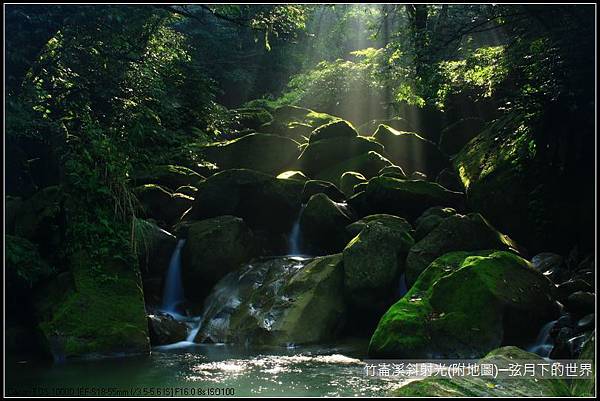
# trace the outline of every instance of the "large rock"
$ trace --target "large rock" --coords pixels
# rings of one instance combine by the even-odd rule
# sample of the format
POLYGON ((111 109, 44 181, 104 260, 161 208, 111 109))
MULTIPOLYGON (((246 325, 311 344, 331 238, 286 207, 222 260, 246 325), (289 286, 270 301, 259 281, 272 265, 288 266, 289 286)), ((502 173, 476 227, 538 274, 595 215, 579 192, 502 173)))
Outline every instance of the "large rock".
POLYGON ((404 131, 413 132, 414 128, 406 119, 399 117, 388 119, 375 119, 365 123, 358 127, 358 131, 360 135, 365 136, 372 136, 377 130, 380 125, 384 125, 392 128, 398 131, 404 131))
POLYGON ((129 354, 148 354, 150 350, 149 335, 140 272, 132 262, 118 257, 98 257, 79 250, 71 256, 69 262, 70 272, 59 275, 36 291, 35 310, 41 332, 48 350, 57 361, 75 357, 111 356, 129 354))
POLYGON ((243 169, 234 169, 215 174, 199 184, 192 210, 186 215, 185 220, 196 220, 225 215, 232 215, 240 217, 252 228, 262 228, 284 233, 288 233, 300 209, 300 198, 305 184, 299 180, 287 179, 280 179, 255 171, 243 169))
POLYGON ((434 177, 445 167, 449 164, 446 156, 444 156, 434 143, 424 138, 413 132, 409 132, 397 131, 390 127, 384 125, 380 125, 373 137, 375 139, 385 147, 386 154, 393 163, 401 167, 408 173, 416 171, 420 171, 430 176, 434 177))
POLYGON ((256 130, 261 126, 272 121, 274 117, 266 110, 259 107, 247 107, 231 110, 230 112, 233 128, 239 130, 247 129, 256 130))
POLYGON ((358 172, 368 179, 378 175, 379 171, 384 168, 393 165, 390 161, 378 153, 373 151, 368 152, 363 154, 343 161, 319 172, 315 177, 318 179, 329 181, 336 183, 341 183, 341 177, 344 173, 349 171, 358 172))
POLYGON ((347 160, 372 151, 383 154, 383 146, 377 142, 363 137, 336 137, 329 139, 325 139, 309 143, 304 149, 298 159, 297 163, 298 169, 304 172, 310 177, 314 177, 323 171, 347 160))
POLYGON ((369 224, 374 223, 378 223, 397 231, 408 232, 412 237, 413 231, 411 224, 403 218, 397 216, 385 214, 375 214, 364 217, 346 227, 347 232, 354 238, 356 236, 369 224))
POLYGON ((311 197, 305 207, 300 217, 300 226, 303 238, 303 242, 308 247, 310 251, 318 253, 332 253, 341 251, 349 239, 345 227, 352 222, 352 216, 350 212, 344 204, 336 203, 324 194, 318 193, 311 197))
POLYGON ((236 269, 256 255, 257 249, 254 235, 241 218, 230 216, 221 216, 196 222, 191 225, 188 230, 187 239, 182 252, 182 275, 186 297, 195 300, 202 300, 212 288, 223 276, 236 269))
POLYGON ((477 252, 451 252, 437 259, 420 275, 418 280, 405 296, 392 306, 381 319, 369 345, 369 356, 374 357, 397 358, 476 358, 503 344, 525 344, 534 339, 541 325, 557 315, 553 284, 525 260, 514 254, 502 251, 481 251, 477 252))
POLYGON ((360 309, 377 311, 383 308, 382 313, 390 304, 390 296, 393 296, 398 286, 400 274, 404 272, 404 261, 408 251, 415 242, 411 235, 412 227, 405 221, 399 218, 395 219, 391 216, 387 218, 381 215, 361 220, 363 227, 359 234, 351 240, 343 250, 344 272, 344 282, 348 297, 354 305, 360 309))
POLYGON ((288 169, 291 165, 298 157, 300 153, 298 148, 299 144, 292 139, 270 134, 260 134, 256 133, 247 135, 235 140, 202 146, 198 150, 203 156, 207 160, 215 164, 222 170, 242 168, 252 169, 270 174, 277 174, 288 169))
POLYGON ((315 129, 312 133, 309 138, 309 143, 313 143, 317 141, 322 140, 342 137, 349 138, 354 138, 358 136, 358 134, 354 127, 348 122, 344 120, 337 120, 321 126, 315 129))
POLYGON ((382 213, 392 214, 407 218, 410 222, 417 218, 427 209, 434 206, 445 206, 461 208, 464 198, 464 194, 447 190, 438 184, 420 180, 405 180, 392 177, 379 177, 370 179, 364 193, 364 199, 357 199, 361 202, 350 202, 363 215, 382 213))
POLYGON ((346 309, 343 296, 343 267, 340 254, 315 259, 311 261, 292 258, 273 258, 253 263, 236 272, 232 273, 219 282, 207 300, 203 314, 204 318, 201 328, 196 338, 195 342, 231 342, 241 344, 264 344, 282 346, 293 344, 310 344, 333 340, 338 337, 345 321, 346 309))
POLYGON ((183 186, 194 186, 200 181, 204 179, 204 177, 193 170, 186 167, 174 165, 158 165, 150 168, 133 176, 133 180, 136 186, 147 184, 156 184, 166 188, 172 192, 183 186))
POLYGON ((480 214, 472 213, 468 215, 453 215, 445 218, 429 233, 412 247, 406 259, 406 278, 409 285, 415 282, 420 274, 437 258, 446 253, 454 251, 473 251, 490 249, 509 250, 517 252, 517 245, 508 237, 499 232, 493 227, 480 214))
POLYGON ((185 323, 175 320, 171 315, 164 313, 157 312, 148 315, 148 321, 150 340, 152 346, 169 344, 185 340, 187 336, 187 331, 188 327, 185 323))
POLYGON ((448 155, 453 155, 459 152, 467 143, 484 129, 486 123, 480 118, 472 117, 468 117, 463 119, 458 120, 442 130, 440 138, 439 146, 442 151, 448 155))
MULTIPOLYGON (((593 158, 593 149, 580 148, 578 158, 571 161, 571 168, 577 168, 577 173, 562 171, 558 149, 546 148, 542 139, 550 135, 546 132, 537 132, 537 128, 528 126, 510 115, 492 124, 467 144, 452 160, 467 191, 469 207, 473 210, 481 213, 502 231, 507 233, 534 254, 550 249, 566 255, 574 246, 594 252, 594 177, 586 171, 593 171, 593 158), (580 155, 590 153, 590 157, 580 155)), ((559 112, 552 125, 548 124, 548 131, 564 130, 564 135, 569 135, 572 129, 559 112)))
MULTIPOLYGON (((563 378, 541 379, 525 376, 509 378, 493 378, 488 376, 478 375, 463 376, 455 375, 451 378, 439 377, 431 377, 420 380, 411 381, 407 384, 391 392, 390 396, 403 397, 498 397, 502 398, 521 397, 568 397, 572 394, 567 383, 563 378)), ((536 354, 530 353, 513 346, 506 346, 489 352, 486 356, 479 361, 480 367, 486 364, 493 364, 499 369, 510 369, 523 361, 534 361, 540 364, 544 364, 548 362, 536 354)), ((590 383, 590 380, 579 380, 572 380, 578 384, 582 382, 590 383)), ((591 395, 591 392, 583 392, 583 395, 591 395)))
POLYGON ((147 184, 133 189, 142 207, 143 217, 152 218, 159 221, 168 226, 177 223, 188 209, 193 205, 194 198, 180 193, 171 193, 165 188, 155 184, 147 184))

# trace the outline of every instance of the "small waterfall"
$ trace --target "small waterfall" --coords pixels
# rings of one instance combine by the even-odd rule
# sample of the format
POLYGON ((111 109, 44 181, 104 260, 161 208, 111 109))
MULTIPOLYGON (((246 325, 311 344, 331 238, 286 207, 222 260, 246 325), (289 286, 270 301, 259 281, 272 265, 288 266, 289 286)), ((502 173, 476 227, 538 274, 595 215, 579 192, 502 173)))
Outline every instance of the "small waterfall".
POLYGON ((300 221, 305 205, 302 205, 301 210, 300 210, 296 219, 292 227, 288 240, 288 255, 298 256, 302 255, 301 251, 302 233, 301 235, 300 221))
POLYGON ((545 358, 549 356, 553 348, 553 342, 551 338, 550 333, 557 320, 553 320, 545 324, 540 331, 533 345, 528 348, 528 351, 539 355, 545 358))
POLYGON ((398 297, 401 298, 408 292, 408 288, 407 287, 405 274, 404 272, 400 275, 399 282, 398 293, 398 297))
POLYGON ((177 308, 184 299, 184 294, 181 273, 181 251, 186 241, 185 239, 180 239, 177 244, 175 249, 171 257, 164 288, 162 307, 163 311, 173 314, 173 313, 177 314, 177 308))

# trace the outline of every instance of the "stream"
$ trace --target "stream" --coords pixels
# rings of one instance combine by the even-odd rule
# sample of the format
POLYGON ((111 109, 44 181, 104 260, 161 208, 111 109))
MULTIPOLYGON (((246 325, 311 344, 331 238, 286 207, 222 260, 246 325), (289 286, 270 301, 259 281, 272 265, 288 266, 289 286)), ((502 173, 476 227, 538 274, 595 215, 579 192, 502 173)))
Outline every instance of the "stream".
POLYGON ((112 395, 137 395, 144 396, 177 391, 182 395, 194 395, 189 392, 217 391, 226 396, 381 396, 405 383, 399 378, 366 376, 361 358, 365 357, 366 343, 355 341, 331 346, 255 349, 225 345, 199 344, 177 348, 155 347, 150 356, 74 361, 57 364, 16 363, 11 366, 6 365, 7 394, 30 390, 34 382, 39 394, 51 395, 58 389, 66 394, 77 394, 78 389, 95 388, 99 391, 112 391, 112 395))

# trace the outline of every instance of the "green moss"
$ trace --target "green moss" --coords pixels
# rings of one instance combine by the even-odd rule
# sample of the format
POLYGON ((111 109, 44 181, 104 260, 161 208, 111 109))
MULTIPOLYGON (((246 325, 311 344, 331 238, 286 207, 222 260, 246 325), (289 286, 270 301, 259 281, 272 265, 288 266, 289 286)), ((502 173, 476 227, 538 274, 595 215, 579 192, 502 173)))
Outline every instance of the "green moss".
MULTIPOLYGON (((484 377, 464 377, 456 376, 451 379, 439 377, 432 377, 410 382, 398 389, 392 391, 390 395, 400 397, 566 397, 570 395, 569 389, 563 379, 538 379, 525 377, 518 379, 511 378, 499 379, 484 377)), ((538 360, 546 362, 540 357, 515 347, 504 347, 493 350, 480 360, 480 363, 493 363, 501 369, 507 369, 515 360, 526 361, 538 360)))
POLYGON ((453 252, 436 259, 422 274, 407 294, 385 313, 371 339, 369 350, 370 355, 380 357, 480 357, 486 352, 502 344, 505 339, 531 331, 531 327, 549 320, 555 314, 553 285, 543 275, 532 268, 527 261, 512 253, 499 251, 482 251, 478 252, 453 252))
POLYGON ((289 170, 291 171, 286 171, 278 175, 277 178, 282 179, 293 179, 301 181, 308 181, 308 177, 305 176, 303 172, 294 170, 289 170))
POLYGON ((407 131, 411 132, 414 131, 414 127, 405 119, 400 117, 394 117, 396 118, 380 120, 382 119, 375 119, 367 122, 358 127, 358 131, 360 135, 367 136, 373 136, 380 125, 384 125, 392 128, 399 131, 407 131))
POLYGON ((55 288, 47 290, 37 299, 40 327, 49 344, 52 354, 58 359, 94 354, 104 355, 122 352, 129 353, 149 353, 149 343, 143 295, 139 273, 132 267, 111 259, 96 262, 103 266, 102 272, 90 267, 88 255, 82 254, 74 255, 71 268, 73 280, 73 287, 65 287, 64 280, 56 280, 48 285, 55 288))
POLYGON ((358 134, 352 125, 352 124, 347 121, 343 120, 337 120, 320 126, 313 131, 309 138, 309 143, 312 143, 321 140, 336 138, 340 137, 353 138, 358 136, 358 134))

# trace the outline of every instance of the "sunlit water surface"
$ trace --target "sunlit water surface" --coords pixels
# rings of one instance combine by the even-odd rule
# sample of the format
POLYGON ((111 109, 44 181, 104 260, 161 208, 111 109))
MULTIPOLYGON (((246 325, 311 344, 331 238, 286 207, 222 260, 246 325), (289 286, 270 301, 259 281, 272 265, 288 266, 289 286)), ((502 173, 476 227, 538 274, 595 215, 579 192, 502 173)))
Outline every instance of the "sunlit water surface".
POLYGON ((380 396, 403 384, 398 378, 369 377, 365 375, 364 365, 361 360, 364 356, 364 343, 359 346, 355 344, 330 347, 299 347, 291 349, 280 348, 253 350, 225 345, 198 345, 177 347, 155 348, 150 356, 77 361, 51 365, 26 362, 7 364, 7 389, 24 389, 34 387, 42 389, 67 388, 111 388, 132 391, 129 395, 152 395, 160 390, 195 389, 197 397, 203 391, 220 391, 222 395, 254 396, 380 396), (145 392, 141 394, 133 391, 145 392))

